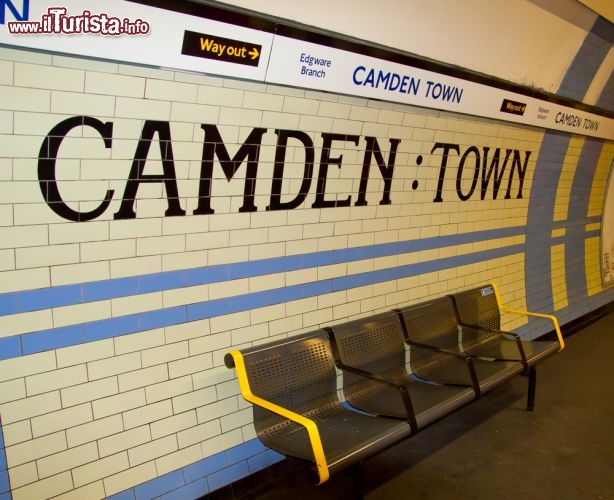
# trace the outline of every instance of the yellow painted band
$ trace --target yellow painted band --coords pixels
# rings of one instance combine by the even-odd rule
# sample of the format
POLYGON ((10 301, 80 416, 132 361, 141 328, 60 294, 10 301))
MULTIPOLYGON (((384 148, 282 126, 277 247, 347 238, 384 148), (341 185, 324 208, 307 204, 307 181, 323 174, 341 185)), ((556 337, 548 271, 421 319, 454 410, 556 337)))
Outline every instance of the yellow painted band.
POLYGON ((234 360, 237 376, 242 395, 247 401, 251 402, 291 420, 306 428, 308 433, 319 477, 319 485, 328 480, 330 476, 319 432, 316 423, 312 420, 253 394, 249 382, 242 353, 236 350, 230 352, 234 360))
POLYGON ((559 344, 559 351, 564 349, 565 346, 564 341, 557 318, 555 316, 546 314, 532 312, 512 309, 508 308, 503 305, 499 291, 497 285, 494 283, 492 283, 495 293, 498 306, 501 312, 505 312, 515 314, 519 314, 523 315, 543 318, 551 320, 557 335, 557 337, 559 344))

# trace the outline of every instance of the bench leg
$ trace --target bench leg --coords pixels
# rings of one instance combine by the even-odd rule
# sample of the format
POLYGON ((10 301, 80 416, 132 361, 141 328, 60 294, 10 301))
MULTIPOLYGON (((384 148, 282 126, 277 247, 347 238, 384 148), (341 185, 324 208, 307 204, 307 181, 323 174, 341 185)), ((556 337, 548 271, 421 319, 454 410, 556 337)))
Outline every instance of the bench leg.
POLYGON ((529 412, 534 410, 535 397, 536 389, 536 370, 534 366, 529 368, 528 379, 529 377, 528 384, 527 409, 529 412))
POLYGON ((298 471, 298 467, 297 463, 295 459, 291 457, 286 457, 285 462, 284 470, 285 480, 286 487, 291 490, 295 490, 297 485, 296 480, 298 471))
POLYGON ((352 470, 354 495, 353 496, 355 500, 362 500, 364 497, 363 489, 364 487, 364 478, 363 461, 352 466, 352 470))

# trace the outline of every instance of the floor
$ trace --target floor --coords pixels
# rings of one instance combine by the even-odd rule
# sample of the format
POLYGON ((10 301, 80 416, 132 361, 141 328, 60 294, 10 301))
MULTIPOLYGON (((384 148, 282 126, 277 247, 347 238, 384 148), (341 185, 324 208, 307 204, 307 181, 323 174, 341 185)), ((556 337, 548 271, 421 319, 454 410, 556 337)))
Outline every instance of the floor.
MULTIPOLYGON (((367 500, 411 499, 498 499, 614 500, 614 312, 607 315, 566 339, 566 349, 541 363, 537 371, 537 394, 534 412, 525 411, 527 379, 521 376, 489 393, 482 398, 429 427, 410 439, 367 461, 364 468, 362 493, 367 500)), ((236 484, 232 497, 266 500, 288 499, 344 499, 353 497, 353 476, 345 472, 319 487, 313 485, 306 476, 299 475, 296 486, 290 489, 283 479, 283 468, 269 474, 275 481, 241 490, 236 484)), ((209 495, 210 498, 228 498, 228 492, 209 495)))

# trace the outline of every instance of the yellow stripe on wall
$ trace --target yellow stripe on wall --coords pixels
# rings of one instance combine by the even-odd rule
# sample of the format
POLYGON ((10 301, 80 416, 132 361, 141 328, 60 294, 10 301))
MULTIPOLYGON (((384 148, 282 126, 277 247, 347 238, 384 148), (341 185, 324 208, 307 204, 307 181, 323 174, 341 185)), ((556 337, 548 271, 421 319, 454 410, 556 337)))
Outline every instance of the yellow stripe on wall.
POLYGON ((568 298, 566 282, 565 253, 565 243, 551 246, 551 265, 552 293, 554 309, 556 311, 560 310, 568 306, 568 298))
POLYGON ((566 234, 566 228, 560 228, 556 229, 553 229, 551 233, 551 237, 554 238, 564 237, 566 234))
POLYGON ((601 266, 600 251, 600 237, 592 237, 585 240, 585 267, 587 290, 588 296, 592 296, 602 291, 603 291, 600 264, 601 266))
POLYGON ((610 142, 606 142, 602 150, 595 172, 589 200, 588 217, 596 217, 602 215, 605 192, 607 188, 607 183, 611 165, 614 157, 614 143, 610 142))

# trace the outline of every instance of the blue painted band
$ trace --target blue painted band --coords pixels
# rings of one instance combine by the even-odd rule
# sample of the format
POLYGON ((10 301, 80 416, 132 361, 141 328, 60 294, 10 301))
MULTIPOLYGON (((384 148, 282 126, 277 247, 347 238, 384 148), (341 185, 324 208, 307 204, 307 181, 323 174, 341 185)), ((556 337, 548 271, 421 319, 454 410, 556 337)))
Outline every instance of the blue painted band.
POLYGON ((74 305, 90 302, 125 297, 140 294, 157 292, 232 280, 335 264, 352 262, 372 258, 384 257, 457 245, 521 235, 526 231, 524 225, 508 228, 489 230, 416 240, 405 241, 275 258, 174 271, 131 277, 121 278, 0 294, 0 316, 74 305))
POLYGON ((400 266, 324 280, 196 303, 153 311, 84 323, 77 325, 29 333, 0 340, 0 348, 4 343, 11 348, 10 353, 11 358, 125 335, 135 332, 167 327, 179 324, 312 297, 324 294, 423 274, 480 262, 524 252, 524 245, 511 246, 456 256, 420 263, 400 266))

